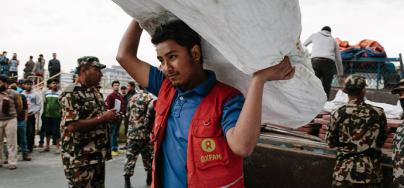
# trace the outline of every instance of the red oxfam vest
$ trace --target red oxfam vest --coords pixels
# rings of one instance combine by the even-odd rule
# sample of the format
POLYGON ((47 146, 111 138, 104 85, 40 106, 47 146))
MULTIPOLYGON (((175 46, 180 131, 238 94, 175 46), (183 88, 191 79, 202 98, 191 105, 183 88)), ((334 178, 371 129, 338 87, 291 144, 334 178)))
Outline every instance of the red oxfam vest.
MULTIPOLYGON (((224 104, 231 98, 236 95, 240 95, 240 91, 217 81, 208 94, 204 97, 196 110, 192 119, 188 135, 187 154, 187 179, 188 187, 192 188, 197 187, 209 188, 218 187, 229 187, 240 188, 244 187, 243 170, 243 158, 234 154, 229 147, 222 129, 221 122, 222 109, 224 104)), ((159 92, 157 103, 155 107, 156 111, 155 123, 153 129, 152 141, 154 145, 153 172, 153 180, 152 187, 157 188, 162 187, 162 183, 161 179, 162 175, 161 153, 160 149, 164 136, 170 109, 176 90, 174 86, 165 78, 159 92)))

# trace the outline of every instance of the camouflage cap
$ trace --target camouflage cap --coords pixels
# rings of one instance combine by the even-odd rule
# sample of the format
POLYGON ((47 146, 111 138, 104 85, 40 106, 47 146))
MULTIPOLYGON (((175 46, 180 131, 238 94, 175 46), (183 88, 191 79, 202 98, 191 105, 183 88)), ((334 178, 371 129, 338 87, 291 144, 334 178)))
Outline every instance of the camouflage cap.
POLYGON ((401 79, 399 85, 396 87, 391 91, 393 95, 394 94, 398 94, 403 91, 404 91, 404 79, 401 79))
POLYGON ((366 82, 366 78, 362 76, 358 75, 351 75, 347 77, 345 81, 344 90, 352 91, 353 90, 360 90, 364 89, 367 85, 366 82))
POLYGON ((106 68, 106 65, 100 63, 99 59, 97 57, 93 56, 82 56, 84 57, 80 57, 77 61, 78 63, 78 67, 80 67, 82 65, 88 64, 92 66, 94 66, 101 69, 106 68))

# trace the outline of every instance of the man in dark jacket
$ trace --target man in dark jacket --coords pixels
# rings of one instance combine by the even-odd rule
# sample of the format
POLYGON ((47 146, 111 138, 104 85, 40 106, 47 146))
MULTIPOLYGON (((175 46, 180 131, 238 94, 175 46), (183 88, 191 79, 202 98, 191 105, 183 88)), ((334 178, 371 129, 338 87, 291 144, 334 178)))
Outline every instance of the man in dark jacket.
MULTIPOLYGON (((25 161, 31 161, 32 159, 29 153, 29 151, 27 145, 27 139, 26 128, 27 118, 28 112, 27 114, 28 108, 28 104, 25 95, 19 94, 21 98, 22 102, 22 107, 21 111, 17 112, 17 142, 22 154, 22 159, 25 161)), ((14 83, 10 83, 9 87, 14 90, 18 91, 18 87, 16 82, 12 82, 14 83)))
POLYGON ((4 50, 1 56, 0 54, 0 74, 7 75, 8 75, 9 65, 9 59, 7 57, 7 52, 5 51, 4 50))
POLYGON ((29 56, 29 60, 26 62, 25 67, 23 70, 24 72, 24 79, 26 79, 29 77, 27 76, 32 76, 33 74, 33 69, 35 65, 35 62, 33 60, 33 56, 29 56))
POLYGON ((17 114, 22 110, 22 105, 21 96, 15 91, 11 89, 8 89, 8 80, 9 82, 8 76, 4 75, 0 75, 0 168, 3 163, 3 141, 4 137, 7 137, 7 148, 8 152, 7 159, 8 167, 11 171, 17 168, 17 162, 18 160, 17 155, 18 151, 17 142, 17 114))
MULTIPOLYGON (((50 60, 48 65, 49 77, 51 77, 59 73, 60 73, 60 62, 56 57, 56 53, 52 53, 53 59, 50 60)), ((59 81, 60 79, 60 75, 54 78, 58 80, 59 81)))

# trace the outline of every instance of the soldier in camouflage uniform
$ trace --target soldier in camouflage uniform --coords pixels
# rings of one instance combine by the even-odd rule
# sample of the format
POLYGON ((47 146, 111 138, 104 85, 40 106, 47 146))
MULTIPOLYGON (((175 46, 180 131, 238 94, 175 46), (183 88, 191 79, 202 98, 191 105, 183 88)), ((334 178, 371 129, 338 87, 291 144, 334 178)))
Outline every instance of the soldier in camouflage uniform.
POLYGON ((153 96, 144 90, 141 90, 132 96, 128 104, 129 110, 129 123, 127 137, 127 142, 126 161, 124 166, 125 188, 130 188, 130 177, 133 176, 135 166, 138 155, 142 154, 143 164, 148 175, 146 181, 147 185, 151 184, 152 163, 153 153, 153 147, 150 141, 150 136, 155 113, 153 103, 154 99, 153 96))
POLYGON ((78 77, 77 82, 67 87, 63 92, 59 100, 62 106, 62 120, 61 124, 62 130, 62 147, 61 156, 65 174, 68 181, 69 187, 78 188, 101 188, 105 187, 104 183, 105 175, 105 161, 111 159, 111 154, 109 128, 109 121, 115 120, 118 116, 115 110, 106 111, 104 101, 101 94, 95 89, 102 77, 101 69, 106 66, 99 63, 98 57, 86 56, 78 59, 78 77))
MULTIPOLYGON (((396 187, 404 188, 404 148, 403 150, 404 144, 404 122, 401 126, 397 128, 393 141, 393 153, 392 157, 393 163, 393 186, 396 187)), ((404 79, 400 81, 400 85, 391 92, 394 94, 399 94, 400 98, 400 102, 403 109, 404 109, 404 79)))
POLYGON ((381 148, 387 136, 386 131, 386 117, 383 109, 364 103, 366 82, 364 77, 356 75, 351 75, 346 79, 344 87, 344 92, 348 94, 349 100, 347 104, 339 108, 331 114, 331 118, 326 135, 326 141, 330 147, 337 147, 337 152, 336 163, 333 175, 333 187, 380 187, 382 182, 381 155, 381 148))

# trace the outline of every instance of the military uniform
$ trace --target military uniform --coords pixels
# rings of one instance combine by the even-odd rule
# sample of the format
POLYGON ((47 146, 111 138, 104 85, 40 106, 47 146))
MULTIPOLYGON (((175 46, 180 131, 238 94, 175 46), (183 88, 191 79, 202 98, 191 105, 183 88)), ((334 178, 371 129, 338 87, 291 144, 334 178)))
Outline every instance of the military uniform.
POLYGON ((393 170, 393 183, 394 187, 400 187, 400 188, 404 187, 404 148, 403 150, 404 144, 404 125, 401 125, 396 131, 393 142, 393 155, 392 155, 394 167, 393 170))
POLYGON ((142 90, 137 93, 130 99, 129 106, 129 122, 127 138, 127 147, 126 156, 127 158, 124 167, 124 176, 132 176, 134 172, 134 169, 138 155, 140 154, 142 155, 143 163, 145 169, 148 173, 152 173, 152 159, 153 147, 150 141, 150 137, 152 126, 154 119, 153 96, 142 90))
MULTIPOLYGON (((393 186, 396 187, 404 188, 404 148, 403 150, 404 144, 404 123, 399 127, 397 128, 393 141, 393 153, 392 157, 393 163, 393 186)), ((394 94, 398 94, 404 90, 404 80, 401 80, 399 86, 392 90, 393 95, 394 94)), ((404 99, 400 98, 401 106, 404 107, 404 99)))
MULTIPOLYGON (((377 187, 382 182, 381 155, 381 148, 387 136, 386 129, 386 119, 384 109, 367 104, 363 101, 358 101, 354 100, 332 112, 331 118, 326 135, 326 141, 330 147, 337 147, 337 152, 336 163, 333 175, 333 187, 351 187, 358 184, 377 187)), ((344 89, 351 89, 356 87, 364 89, 366 85, 364 77, 354 76, 348 78, 344 89)))
MULTIPOLYGON (((100 117, 105 111, 105 104, 103 99, 101 93, 97 91, 96 87, 86 87, 78 83, 74 83, 66 88, 61 95, 60 100, 62 107, 62 120, 61 124, 62 132, 62 145, 61 150, 62 162, 64 167, 64 171, 69 183, 69 187, 79 188, 96 187, 104 187, 105 171, 105 161, 111 159, 110 136, 110 125, 107 123, 100 124, 88 132, 70 132, 67 128, 68 123, 79 120, 91 119, 96 117, 100 117)), ((95 66, 105 67, 106 66, 95 62, 95 66)))

